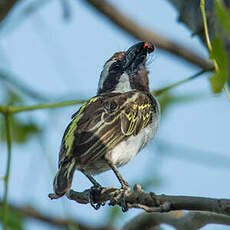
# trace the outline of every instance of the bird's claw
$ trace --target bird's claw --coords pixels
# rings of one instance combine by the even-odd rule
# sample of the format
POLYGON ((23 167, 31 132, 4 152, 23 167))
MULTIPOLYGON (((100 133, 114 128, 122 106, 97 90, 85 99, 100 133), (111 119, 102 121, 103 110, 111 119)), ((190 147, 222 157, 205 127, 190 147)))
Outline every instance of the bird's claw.
POLYGON ((115 196, 114 195, 114 200, 110 201, 109 205, 113 206, 117 204, 119 204, 119 205, 121 208, 123 212, 127 212, 129 208, 128 207, 128 203, 127 205, 126 199, 127 193, 131 190, 129 185, 127 186, 122 186, 122 188, 118 190, 115 196))
POLYGON ((89 192, 89 201, 92 207, 96 210, 98 210, 100 207, 105 205, 105 203, 103 202, 97 202, 95 198, 96 196, 100 194, 103 188, 102 186, 98 185, 91 187, 90 191, 89 192))
POLYGON ((126 196, 128 192, 130 192, 131 189, 129 185, 124 186, 126 187, 123 186, 122 190, 121 188, 122 192, 121 197, 120 202, 121 200, 120 204, 123 212, 127 212, 129 208, 128 209, 128 205, 126 201, 126 196))
MULTIPOLYGON (((126 184, 122 184, 121 190, 120 188, 115 196, 113 201, 111 201, 109 205, 112 205, 119 204, 123 212, 127 212, 129 208, 127 203, 126 200, 127 193, 131 191, 131 189, 128 183, 124 183, 126 184)), ((98 184, 95 184, 94 186, 90 188, 89 193, 89 202, 94 209, 97 210, 102 206, 106 205, 105 204, 105 202, 99 202, 97 201, 97 197, 100 196, 101 193, 103 189, 107 189, 98 184)))

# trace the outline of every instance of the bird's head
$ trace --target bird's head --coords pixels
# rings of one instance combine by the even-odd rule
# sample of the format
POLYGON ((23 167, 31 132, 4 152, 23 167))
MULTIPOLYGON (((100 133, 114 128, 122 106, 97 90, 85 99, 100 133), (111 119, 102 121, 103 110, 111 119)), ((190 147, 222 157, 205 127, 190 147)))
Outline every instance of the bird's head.
POLYGON ((98 86, 98 94, 112 92, 117 92, 122 93, 133 90, 149 91, 149 87, 148 72, 146 68, 146 59, 148 54, 154 51, 154 45, 149 42, 140 42, 130 47, 127 51, 119 52, 115 53, 105 64, 102 72, 100 78, 98 86))

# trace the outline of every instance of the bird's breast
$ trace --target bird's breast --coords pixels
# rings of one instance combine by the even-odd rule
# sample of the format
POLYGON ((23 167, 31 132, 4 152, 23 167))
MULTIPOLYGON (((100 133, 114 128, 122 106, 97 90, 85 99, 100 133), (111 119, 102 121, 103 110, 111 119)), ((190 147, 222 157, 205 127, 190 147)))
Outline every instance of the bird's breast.
POLYGON ((107 153, 106 158, 111 160, 117 167, 119 167, 125 164, 134 159, 134 158, 140 150, 144 148, 147 144, 155 135, 159 121, 159 118, 154 117, 153 122, 146 127, 142 130, 141 130, 139 134, 135 136, 131 136, 127 139, 124 141, 120 143, 113 149, 109 152, 107 153))

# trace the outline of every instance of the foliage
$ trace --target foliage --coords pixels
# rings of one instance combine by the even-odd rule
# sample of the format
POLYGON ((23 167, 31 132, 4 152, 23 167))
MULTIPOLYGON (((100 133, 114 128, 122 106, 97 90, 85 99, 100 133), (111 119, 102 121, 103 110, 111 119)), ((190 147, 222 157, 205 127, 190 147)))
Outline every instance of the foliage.
POLYGON ((219 20, 223 28, 227 34, 230 39, 230 14, 229 10, 225 9, 222 3, 218 0, 217 2, 216 0, 216 12, 219 20))
POLYGON ((214 93, 220 93, 224 86, 227 81, 227 78, 230 78, 230 74, 228 68, 228 55, 225 48, 225 40, 230 38, 230 14, 228 10, 224 8, 223 4, 219 1, 216 1, 216 11, 218 22, 216 23, 219 23, 221 28, 225 32, 227 36, 226 37, 224 33, 219 35, 218 29, 216 32, 216 35, 212 42, 212 48, 210 51, 210 58, 214 60, 217 64, 216 73, 213 74, 210 79, 211 86, 214 93))
POLYGON ((227 61, 228 57, 224 47, 224 44, 220 37, 216 36, 212 43, 212 49, 210 52, 210 58, 215 60, 217 62, 218 68, 217 72, 216 72, 211 76, 210 81, 212 89, 214 93, 220 93, 224 86, 227 80, 228 72, 227 64, 228 60, 227 61))
MULTIPOLYGON (((210 53, 210 57, 217 62, 218 66, 218 71, 212 75, 210 79, 211 85, 214 93, 219 93, 223 88, 227 80, 229 74, 227 66, 228 60, 227 54, 224 47, 224 42, 221 36, 216 36, 212 43, 212 49, 210 53)), ((37 124, 33 120, 29 120, 21 119, 16 115, 10 115, 10 125, 12 137, 12 140, 19 143, 23 143, 29 140, 30 136, 37 134, 41 131, 37 124)), ((160 96, 160 98, 162 113, 165 114, 166 109, 175 103, 182 102, 186 102, 196 100, 201 97, 190 95, 174 95, 170 93, 166 92, 160 96)), ((224 8, 217 0, 216 10, 220 23, 224 30, 226 34, 230 37, 230 15, 224 8)), ((13 229, 22 230, 23 228, 23 216, 10 208, 8 210, 8 226, 10 230, 15 230, 13 229)), ((13 105, 24 104, 23 100, 17 93, 12 90, 7 89, 7 97, 5 101, 4 99, 4 104, 13 105)), ((109 225, 113 225, 118 218, 120 218, 121 210, 117 207, 110 208, 108 220, 109 225)), ((6 141, 5 133, 6 133, 4 121, 0 121, 0 141, 6 141)), ((147 181, 146 179, 144 186, 146 187, 149 186, 153 183, 157 182, 152 180, 147 181)), ((3 218, 2 207, 0 207, 0 223, 3 218)), ((36 109, 39 109, 38 105, 36 109)))
MULTIPOLYGON (((14 210, 10 208, 8 210, 8 226, 9 230, 22 230, 24 229, 23 224, 23 220, 24 220, 22 216, 23 215, 21 215, 17 212, 14 210)), ((2 222, 3 218, 3 207, 1 204, 0 209, 0 222, 2 222)))
MULTIPOLYGON (((32 121, 26 122, 24 122, 20 120, 15 116, 11 116, 10 119, 10 125, 12 135, 12 139, 14 142, 23 143, 27 141, 32 136, 30 135, 36 134, 40 132, 40 130, 36 124, 32 121)), ((2 141, 6 142, 5 127, 4 122, 1 122, 0 126, 1 132, 1 141, 2 141)))
MULTIPOLYGON (((37 124, 34 121, 30 120, 24 121, 20 119, 16 116, 10 116, 10 125, 12 136, 12 140, 19 143, 23 143, 29 140, 29 139, 32 135, 37 134, 41 131, 37 124)), ((23 103, 23 100, 17 93, 10 89, 7 90, 7 95, 5 101, 6 104, 11 105, 17 105, 23 103)), ((6 133, 4 121, 3 123, 1 119, 0 124, 0 140, 5 142, 6 140, 6 133)))

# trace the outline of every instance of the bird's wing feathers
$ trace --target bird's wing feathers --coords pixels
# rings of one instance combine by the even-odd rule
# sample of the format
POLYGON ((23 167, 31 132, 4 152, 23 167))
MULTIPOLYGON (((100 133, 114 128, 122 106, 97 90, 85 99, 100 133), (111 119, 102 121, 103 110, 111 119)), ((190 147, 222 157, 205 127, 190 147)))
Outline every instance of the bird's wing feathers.
POLYGON ((73 157, 83 163, 89 160, 97 159, 109 150, 114 148, 118 144, 132 135, 136 135, 151 122, 153 109, 152 98, 147 94, 134 91, 121 94, 118 93, 101 95, 93 98, 83 105, 77 113, 73 115, 73 119, 66 130, 63 139, 59 159, 59 163, 73 157))

